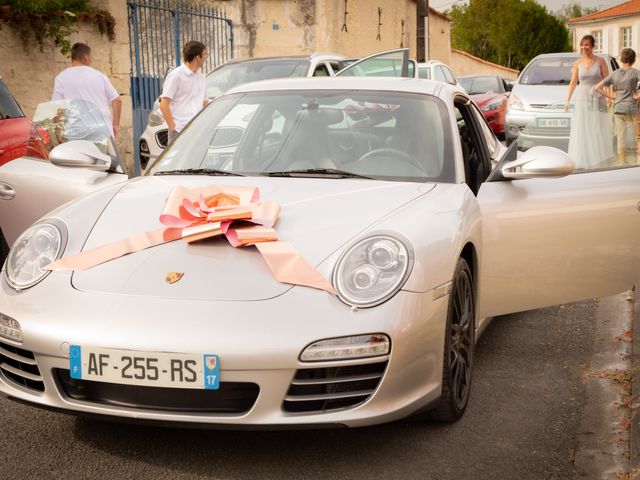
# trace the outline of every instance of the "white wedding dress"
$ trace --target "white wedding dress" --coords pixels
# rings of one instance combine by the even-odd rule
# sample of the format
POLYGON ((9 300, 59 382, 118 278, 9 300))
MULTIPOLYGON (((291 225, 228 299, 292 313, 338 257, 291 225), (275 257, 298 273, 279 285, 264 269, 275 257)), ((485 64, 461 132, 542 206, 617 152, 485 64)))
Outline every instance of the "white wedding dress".
POLYGON ((607 111, 605 98, 596 92, 594 87, 603 79, 600 70, 600 64, 597 59, 588 70, 581 62, 578 67, 579 81, 575 91, 575 104, 571 122, 570 136, 568 150, 568 155, 576 163, 576 169, 590 169, 605 165, 607 161, 614 156, 613 119, 611 114, 607 111))

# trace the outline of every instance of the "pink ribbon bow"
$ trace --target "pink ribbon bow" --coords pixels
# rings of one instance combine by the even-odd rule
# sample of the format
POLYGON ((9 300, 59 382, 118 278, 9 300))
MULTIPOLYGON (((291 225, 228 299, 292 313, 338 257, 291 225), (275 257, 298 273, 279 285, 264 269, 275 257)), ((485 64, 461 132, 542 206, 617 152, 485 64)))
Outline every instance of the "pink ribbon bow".
POLYGON ((274 226, 279 216, 280 205, 272 201, 259 202, 259 189, 250 187, 213 185, 190 190, 179 185, 172 189, 159 219, 166 228, 137 235, 94 248, 56 261, 44 269, 82 271, 122 256, 182 238, 189 243, 223 234, 233 247, 255 245, 277 280, 284 283, 308 286, 336 294, 333 287, 290 243, 278 240, 274 226))

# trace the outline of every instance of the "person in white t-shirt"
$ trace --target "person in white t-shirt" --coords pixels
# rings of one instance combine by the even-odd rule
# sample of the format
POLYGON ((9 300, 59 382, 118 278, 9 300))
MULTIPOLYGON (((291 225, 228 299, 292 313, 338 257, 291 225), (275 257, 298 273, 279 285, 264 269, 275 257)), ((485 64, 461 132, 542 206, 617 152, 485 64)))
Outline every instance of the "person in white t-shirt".
POLYGON ((92 61, 91 48, 83 43, 75 43, 71 49, 71 55, 72 65, 57 75, 55 79, 52 100, 77 99, 88 101, 92 103, 98 108, 104 119, 109 132, 114 138, 118 138, 122 105, 119 94, 105 75, 90 66, 92 61), (110 111, 110 105, 113 113, 110 111))
POLYGON ((183 62, 181 66, 171 71, 165 80, 162 89, 160 105, 160 109, 169 129, 169 139, 171 142, 186 125, 208 102, 206 95, 206 85, 205 78, 201 70, 206 58, 206 48, 204 44, 198 41, 189 41, 183 46, 183 62))

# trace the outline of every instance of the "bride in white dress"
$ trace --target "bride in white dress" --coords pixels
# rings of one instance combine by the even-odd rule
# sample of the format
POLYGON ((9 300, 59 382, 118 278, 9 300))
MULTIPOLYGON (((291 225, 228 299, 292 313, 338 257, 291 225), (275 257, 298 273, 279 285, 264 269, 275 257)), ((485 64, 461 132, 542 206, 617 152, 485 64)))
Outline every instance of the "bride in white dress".
POLYGON ((571 121, 571 127, 568 151, 568 155, 576 163, 576 169, 589 169, 604 165, 614 155, 612 118, 607 110, 605 98, 595 91, 595 86, 602 80, 608 76, 609 71, 605 60, 593 54, 595 41, 592 35, 585 35, 581 40, 580 44, 581 58, 577 60, 572 69, 572 74, 565 111, 569 110, 570 100, 574 92, 576 93, 575 105, 571 121))

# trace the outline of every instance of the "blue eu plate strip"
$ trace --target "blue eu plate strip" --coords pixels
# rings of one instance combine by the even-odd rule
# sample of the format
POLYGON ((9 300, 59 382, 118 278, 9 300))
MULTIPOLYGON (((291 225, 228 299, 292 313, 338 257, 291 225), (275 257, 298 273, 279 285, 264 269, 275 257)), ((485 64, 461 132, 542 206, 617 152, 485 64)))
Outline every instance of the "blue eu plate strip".
POLYGON ((76 379, 82 379, 82 371, 81 362, 82 358, 81 351, 81 347, 73 344, 70 348, 70 374, 71 378, 76 379))
POLYGON ((206 354, 208 355, 204 355, 204 388, 208 390, 215 390, 219 389, 219 359, 217 355, 210 355, 206 354))

